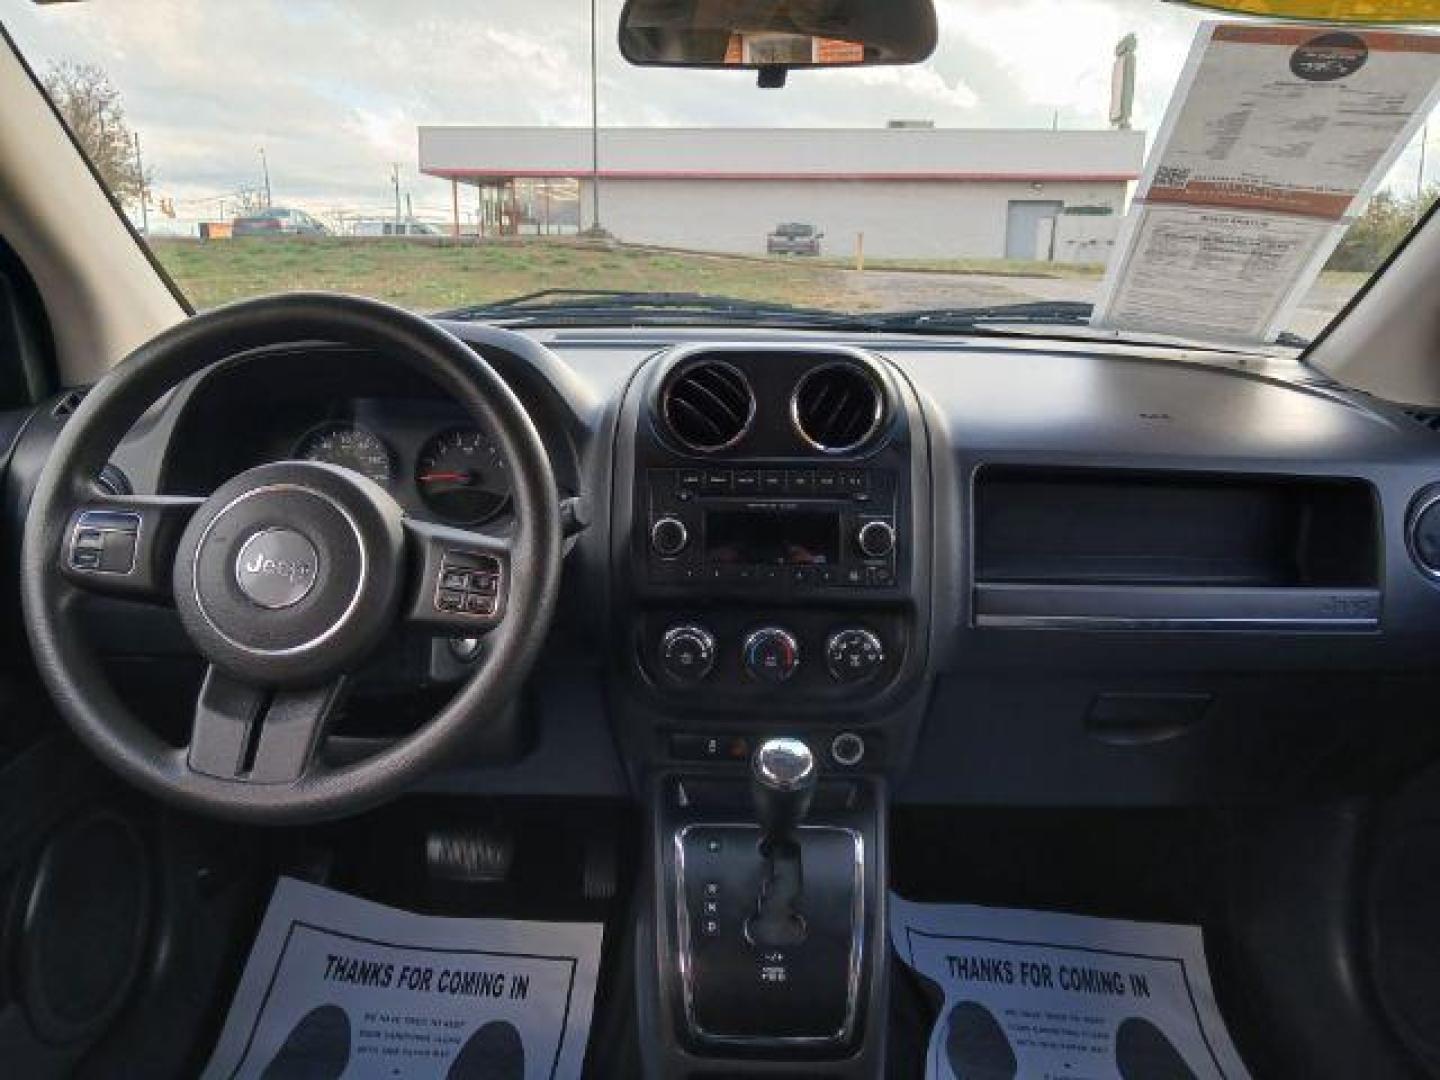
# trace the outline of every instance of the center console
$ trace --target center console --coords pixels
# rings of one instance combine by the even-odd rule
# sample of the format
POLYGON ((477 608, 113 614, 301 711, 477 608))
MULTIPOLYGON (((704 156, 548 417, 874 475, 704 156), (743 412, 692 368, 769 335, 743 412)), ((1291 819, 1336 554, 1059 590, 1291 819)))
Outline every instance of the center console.
POLYGON ((638 938, 642 1026, 654 1075, 722 1075, 740 1060, 799 1075, 878 1076, 883 1048, 888 949, 885 936, 885 791, 914 738, 924 697, 932 533, 925 429, 914 394, 881 357, 843 347, 706 345, 675 347, 647 364, 626 396, 617 431, 610 579, 617 589, 610 687, 627 760, 650 797, 651 844, 646 914, 638 938))

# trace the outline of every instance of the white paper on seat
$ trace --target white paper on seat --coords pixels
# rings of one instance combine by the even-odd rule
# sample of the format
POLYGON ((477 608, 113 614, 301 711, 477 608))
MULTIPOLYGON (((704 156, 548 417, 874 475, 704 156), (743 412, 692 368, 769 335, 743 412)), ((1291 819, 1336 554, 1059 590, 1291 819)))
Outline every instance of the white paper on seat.
POLYGON ((930 1080, 1020 1080, 1112 1080, 1244 1080, 1249 1076, 1231 1041, 1214 998, 1200 928, 978 906, 912 903, 892 894, 889 919, 893 945, 900 959, 943 991, 944 1001, 928 1047, 925 1076, 930 1080))
POLYGON ((451 1080, 561 1080, 580 1077, 592 1015, 603 928, 598 924, 570 924, 438 917, 417 915, 284 877, 275 889, 205 1078, 295 1078, 444 1078, 451 1080))

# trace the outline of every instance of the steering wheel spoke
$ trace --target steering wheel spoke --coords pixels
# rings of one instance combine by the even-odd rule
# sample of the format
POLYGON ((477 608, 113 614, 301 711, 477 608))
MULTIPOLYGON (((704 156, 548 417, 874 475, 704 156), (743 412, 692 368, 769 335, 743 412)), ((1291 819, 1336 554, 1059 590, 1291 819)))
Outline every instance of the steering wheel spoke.
POLYGON ((175 554, 182 533, 203 501, 199 498, 172 496, 120 496, 91 498, 72 512, 65 530, 59 556, 61 574, 84 591, 156 603, 173 603, 172 577, 175 554))
POLYGON ((411 593, 404 607, 406 621, 446 633, 476 636, 496 627, 504 619, 511 579, 511 546, 506 539, 406 518, 403 524, 414 575, 411 593))
POLYGON ((207 672, 197 701, 187 759, 190 771, 225 780, 259 784, 292 784, 310 772, 330 721, 344 697, 345 681, 342 677, 315 688, 271 689, 249 684, 212 665, 207 672))

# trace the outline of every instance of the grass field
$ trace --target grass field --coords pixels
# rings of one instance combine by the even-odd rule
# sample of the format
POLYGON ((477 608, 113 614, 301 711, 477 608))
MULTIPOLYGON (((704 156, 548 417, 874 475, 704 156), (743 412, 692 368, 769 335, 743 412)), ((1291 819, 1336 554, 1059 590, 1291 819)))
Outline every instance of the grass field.
POLYGON ((250 239, 207 242, 157 239, 152 243, 158 258, 198 309, 262 293, 315 288, 367 295, 416 310, 430 312, 509 297, 546 288, 596 288, 651 291, 693 291, 806 305, 831 305, 845 286, 837 269, 796 260, 753 260, 552 242, 464 244, 347 239, 250 239))
MULTIPOLYGON (((248 296, 301 289, 325 289, 374 297, 427 313, 553 288, 694 292, 852 311, 993 305, 1041 300, 1090 301, 1098 291, 1103 268, 1000 260, 867 260, 862 274, 840 260, 722 256, 556 240, 473 243, 330 238, 209 241, 155 239, 158 258, 197 308, 204 309, 248 296)), ((1366 278, 1365 274, 1325 273, 1315 285, 1291 328, 1312 337, 1366 278)))

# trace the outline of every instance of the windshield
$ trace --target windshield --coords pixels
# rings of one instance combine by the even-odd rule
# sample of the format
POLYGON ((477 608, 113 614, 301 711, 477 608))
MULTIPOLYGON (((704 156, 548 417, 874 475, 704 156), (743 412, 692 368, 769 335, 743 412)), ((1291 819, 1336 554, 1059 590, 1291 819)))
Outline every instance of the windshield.
MULTIPOLYGON (((1233 278, 1226 237, 1254 223, 1212 214, 1142 221, 1134 212, 1136 191, 1154 183, 1152 209, 1181 170, 1154 153, 1160 143, 1205 155, 1259 153, 1301 160, 1333 117, 1322 100, 1277 136, 1269 101, 1212 102, 1209 126, 1189 134, 1175 99, 1221 94, 1226 60, 1197 62, 1197 36, 1213 15, 1154 0, 941 0, 939 48, 923 65, 792 73, 783 89, 759 88, 753 73, 632 68, 617 47, 620 0, 577 0, 336 4, 265 0, 241 5, 162 0, 48 4, 0 0, 6 28, 160 263, 198 310, 264 292, 319 288, 371 295, 422 312, 459 312, 478 319, 514 316, 494 302, 544 292, 523 306, 561 308, 575 321, 624 307, 628 317, 764 318, 786 305, 880 324, 938 329, 963 324, 1088 327, 1094 305, 1151 312, 1152 322, 1114 315, 1119 336, 1156 328, 1193 341, 1249 339, 1284 350, 1316 335, 1396 247, 1434 197, 1426 162, 1427 119, 1416 106, 1385 129, 1370 182, 1326 218, 1270 219, 1263 240, 1248 240, 1231 294, 1197 292, 1199 279, 1233 278), (1268 327, 1154 319, 1192 296, 1212 308, 1246 301, 1256 275, 1283 284, 1268 327), (666 293, 666 304, 636 304, 649 293, 666 293), (766 305, 747 314, 738 299, 766 305)), ((1424 73, 1412 78, 1415 101, 1434 102, 1424 73)))

